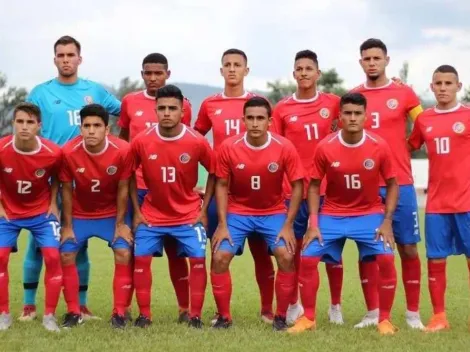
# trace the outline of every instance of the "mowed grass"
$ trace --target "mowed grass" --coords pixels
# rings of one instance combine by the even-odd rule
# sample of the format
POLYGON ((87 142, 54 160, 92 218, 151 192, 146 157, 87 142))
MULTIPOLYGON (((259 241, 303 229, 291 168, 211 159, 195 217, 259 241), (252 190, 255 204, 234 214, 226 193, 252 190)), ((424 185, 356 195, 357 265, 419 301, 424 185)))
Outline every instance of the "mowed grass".
MULTIPOLYGON (((449 331, 437 334, 427 334, 407 329, 404 320, 405 303, 399 261, 396 261, 399 275, 399 283, 393 313, 393 321, 401 330, 394 336, 380 337, 374 328, 354 331, 353 326, 366 313, 357 270, 357 251, 354 243, 347 243, 344 254, 344 265, 345 269, 343 295, 344 327, 333 326, 328 323, 326 312, 329 304, 328 285, 323 264, 321 270, 322 278, 317 308, 318 314, 318 330, 295 336, 273 332, 270 327, 260 322, 258 315, 259 307, 259 295, 254 276, 253 262, 248 249, 243 256, 235 259, 232 265, 233 294, 232 305, 234 324, 229 331, 214 331, 209 328, 209 321, 215 309, 209 281, 204 309, 205 329, 198 332, 176 323, 177 309, 175 298, 169 277, 166 257, 153 260, 153 286, 152 297, 154 325, 146 330, 130 327, 123 332, 110 329, 109 318, 112 307, 113 256, 106 244, 96 239, 90 240, 90 253, 92 264, 89 300, 89 307, 104 320, 88 322, 77 328, 57 334, 48 333, 42 328, 40 320, 30 323, 21 323, 16 321, 22 310, 22 263, 27 236, 21 235, 20 240, 20 253, 11 255, 10 268, 10 291, 11 309, 15 322, 10 330, 0 333, 0 351, 115 351, 146 351, 150 350, 171 351, 310 351, 315 350, 338 351, 375 351, 379 349, 385 351, 436 351, 467 350, 470 339, 468 327, 468 272, 464 257, 449 258, 447 271, 448 279, 447 302, 448 317, 453 328, 449 331)), ((427 286, 426 261, 422 260, 423 280, 421 299, 421 313, 426 323, 432 313, 427 286)), ((43 286, 39 292, 40 314, 43 306, 43 286)), ((60 316, 66 311, 62 299, 58 311, 60 316)), ((424 259, 424 243, 420 243, 420 251, 424 259)), ((133 312, 137 314, 135 302, 133 312)))

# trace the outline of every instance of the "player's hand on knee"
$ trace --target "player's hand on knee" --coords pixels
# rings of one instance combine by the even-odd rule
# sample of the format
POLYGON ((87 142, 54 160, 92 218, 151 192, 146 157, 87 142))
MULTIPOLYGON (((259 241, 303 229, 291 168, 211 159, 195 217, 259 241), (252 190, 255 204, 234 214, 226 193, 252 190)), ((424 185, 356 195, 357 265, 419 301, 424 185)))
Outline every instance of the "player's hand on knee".
POLYGON ((321 246, 323 246, 323 239, 318 227, 309 227, 306 232, 303 239, 302 247, 302 251, 303 251, 307 248, 309 244, 315 240, 318 240, 321 246))
POLYGON ((119 238, 121 238, 125 240, 129 245, 132 245, 134 238, 131 230, 127 224, 117 224, 116 226, 114 238, 112 243, 114 244, 119 238))
POLYGON ((60 243, 63 244, 68 241, 71 241, 77 243, 76 238, 73 231, 72 227, 61 227, 60 230, 61 238, 60 243))
POLYGON ((287 249, 289 253, 294 254, 296 250, 296 242, 294 233, 292 225, 285 224, 279 233, 277 237, 275 242, 276 244, 282 239, 285 241, 287 249))
POLYGON ((59 209, 56 202, 52 202, 54 203, 51 203, 48 209, 47 214, 47 218, 48 218, 52 215, 54 215, 58 221, 60 219, 60 215, 59 209))
POLYGON ((149 224, 147 220, 146 220, 144 216, 140 211, 136 211, 134 214, 133 221, 133 226, 134 232, 140 224, 143 224, 149 226, 149 224))
POLYGON ((201 223, 203 227, 207 230, 208 226, 208 219, 207 212, 203 210, 202 209, 193 223, 192 226, 194 226, 198 224, 199 223, 201 223))
POLYGON ((381 240, 383 241, 385 250, 386 249, 391 248, 391 249, 395 249, 395 240, 393 232, 392 223, 392 221, 388 219, 385 219, 380 227, 376 232, 376 241, 381 240))
POLYGON ((216 230, 212 239, 212 250, 214 254, 219 248, 221 243, 225 240, 229 242, 231 246, 233 246, 233 242, 227 227, 227 225, 221 225, 219 224, 216 230))

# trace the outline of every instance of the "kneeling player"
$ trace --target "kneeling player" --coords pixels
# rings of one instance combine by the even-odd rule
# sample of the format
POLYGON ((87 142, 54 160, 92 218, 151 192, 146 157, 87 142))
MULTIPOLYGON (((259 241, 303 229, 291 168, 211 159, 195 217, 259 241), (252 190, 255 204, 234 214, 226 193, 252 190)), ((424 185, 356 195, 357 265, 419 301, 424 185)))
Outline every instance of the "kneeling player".
POLYGON ((341 255, 344 239, 352 239, 357 243, 361 258, 368 255, 376 255, 380 273, 379 284, 379 322, 378 329, 381 334, 393 334, 396 330, 390 321, 390 314, 396 289, 396 273, 393 254, 394 240, 392 229, 392 217, 397 203, 398 189, 390 149, 386 143, 379 137, 363 130, 367 102, 361 93, 350 93, 341 98, 340 113, 343 129, 336 133, 325 138, 318 146, 316 150, 308 194, 310 217, 309 229, 305 235, 299 277, 301 296, 305 311, 304 315, 288 331, 293 334, 316 328, 316 298, 319 285, 318 263, 325 255, 337 261, 341 260, 341 255), (379 179, 381 175, 385 181, 387 188, 385 211, 379 193, 379 179), (324 200, 319 217, 318 212, 320 200, 320 183, 325 176, 328 181, 324 200))
POLYGON ((213 257, 211 276, 213 291, 219 314, 217 321, 213 324, 213 328, 228 328, 231 324, 230 302, 232 289, 229 265, 235 254, 241 254, 247 236, 255 232, 263 237, 277 260, 278 270, 275 285, 275 292, 277 300, 277 309, 273 324, 274 330, 287 330, 286 313, 292 293, 296 286, 295 280, 294 254, 296 245, 293 229, 293 223, 302 199, 304 173, 300 158, 291 142, 283 137, 271 134, 268 130, 271 120, 271 105, 262 97, 253 97, 245 103, 243 119, 247 132, 225 140, 217 153, 216 168, 216 196, 219 224, 212 241, 213 257), (285 173, 292 185, 292 196, 288 213, 283 199, 282 183, 285 173))
POLYGON ((16 247, 17 238, 22 228, 30 231, 45 260, 46 270, 44 282, 46 291, 43 324, 48 331, 60 331, 54 314, 59 298, 62 285, 62 271, 60 266, 59 247, 59 232, 58 213, 56 201, 58 188, 57 174, 60 168, 61 158, 60 148, 51 142, 37 136, 41 126, 41 117, 39 107, 29 103, 22 103, 15 108, 13 122, 15 135, 5 137, 0 140, 0 190, 2 195, 0 205, 0 330, 6 330, 11 326, 12 320, 9 311, 9 289, 8 263, 11 250, 16 247), (53 182, 51 187, 49 180, 52 176, 53 182))
POLYGON ((162 253, 164 237, 169 236, 177 240, 179 255, 189 256, 190 270, 189 279, 190 301, 189 319, 188 326, 202 329, 201 317, 207 281, 207 275, 205 262, 206 234, 202 222, 206 222, 207 207, 213 194, 213 176, 209 176, 202 208, 200 196, 193 190, 197 183, 199 162, 209 171, 211 165, 212 151, 207 140, 197 132, 181 123, 184 99, 180 90, 171 84, 156 90, 157 103, 156 110, 159 122, 155 125, 135 138, 131 144, 135 161, 135 169, 141 166, 143 178, 148 188, 142 207, 139 207, 136 188, 132 187, 132 199, 135 212, 134 216, 135 234, 135 256, 134 283, 140 314, 135 323, 136 326, 144 328, 151 324, 151 290, 152 282, 151 261, 154 253, 162 253))
POLYGON ((132 156, 128 143, 109 134, 109 114, 100 104, 86 105, 80 112, 81 126, 81 135, 66 144, 63 149, 63 163, 60 175, 62 185, 63 219, 61 231, 61 257, 64 276, 64 294, 67 305, 67 313, 64 318, 63 327, 69 328, 81 323, 79 300, 79 282, 76 261, 77 253, 89 238, 96 236, 108 242, 114 251, 115 267, 113 284, 114 308, 111 323, 114 328, 124 328, 127 322, 125 314, 131 292, 132 280, 131 251, 132 235, 129 227, 130 221, 126 216, 130 177, 132 172, 132 156))

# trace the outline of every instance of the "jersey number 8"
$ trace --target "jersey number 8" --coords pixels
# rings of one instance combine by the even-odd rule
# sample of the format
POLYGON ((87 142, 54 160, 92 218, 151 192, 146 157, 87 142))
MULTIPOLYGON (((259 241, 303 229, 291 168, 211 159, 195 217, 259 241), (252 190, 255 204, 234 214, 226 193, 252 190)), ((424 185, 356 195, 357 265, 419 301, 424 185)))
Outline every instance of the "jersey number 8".
POLYGON ((251 188, 254 190, 259 190, 261 185, 260 184, 260 176, 252 176, 251 179, 251 188))

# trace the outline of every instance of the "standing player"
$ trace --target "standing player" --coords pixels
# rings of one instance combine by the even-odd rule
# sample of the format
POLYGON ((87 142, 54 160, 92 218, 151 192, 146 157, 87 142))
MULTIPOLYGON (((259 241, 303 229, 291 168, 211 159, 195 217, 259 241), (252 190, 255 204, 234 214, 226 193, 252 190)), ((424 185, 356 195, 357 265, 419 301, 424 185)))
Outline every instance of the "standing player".
MULTIPOLYGON (((313 161, 314 151, 319 142, 331 132, 339 113, 339 97, 333 94, 318 92, 317 83, 321 73, 319 69, 317 55, 308 49, 296 53, 293 76, 297 83, 297 89, 294 94, 283 99, 275 107, 273 113, 273 120, 275 131, 290 140, 296 148, 300 156, 305 170, 310 170, 313 161)), ((328 311, 330 321, 337 324, 343 324, 343 319, 341 311, 341 293, 343 276, 342 263, 327 263, 326 267, 329 280, 331 297, 331 304, 328 311)), ((300 265, 302 239, 308 227, 308 214, 307 195, 308 177, 304 183, 304 198, 294 223, 294 230, 297 242, 297 248, 295 257, 297 276, 300 265)), ((293 324, 303 313, 302 307, 298 300, 298 289, 295 289, 287 313, 287 324, 293 324)), ((291 196, 290 183, 285 179, 283 185, 286 198, 288 203, 291 196)))
MULTIPOLYGON (((100 85, 94 82, 87 80, 78 77, 78 67, 82 62, 80 42, 69 36, 63 36, 57 40, 54 46, 54 62, 58 72, 58 77, 36 86, 31 92, 27 100, 39 106, 42 114, 42 136, 62 146, 67 142, 79 134, 80 119, 79 110, 87 104, 96 103, 102 104, 111 115, 118 115, 120 111, 120 102, 100 85)), ((37 251, 34 241, 30 238, 24 263, 23 278, 25 292, 23 313, 19 319, 21 321, 30 321, 36 317, 36 296, 38 283, 42 266, 42 258, 41 253, 37 251)), ((77 264, 80 280, 80 301, 81 311, 84 319, 95 318, 87 308, 87 294, 90 265, 85 245, 77 256, 77 264)))
MULTIPOLYGON (((170 76, 171 72, 168 68, 168 61, 166 57, 159 53, 153 53, 148 55, 143 59, 141 75, 144 81, 145 86, 145 90, 127 95, 122 100, 121 112, 118 124, 121 128, 119 137, 127 141, 133 140, 138 134, 148 128, 157 124, 158 120, 155 110, 155 95, 157 90, 165 85, 167 80, 170 76)), ((164 239, 164 246, 168 257, 170 277, 175 290, 179 308, 179 322, 187 321, 189 304, 188 267, 186 258, 177 256, 177 243, 171 236, 164 239)), ((148 190, 143 179, 141 167, 136 171, 137 193, 140 207, 148 190)), ((191 106, 188 100, 184 98, 182 123, 189 126, 191 122, 191 106)))
POLYGON ((449 255, 458 254, 464 254, 467 258, 467 263, 470 270, 470 181, 468 175, 470 168, 470 109, 458 103, 457 93, 462 87, 456 69, 448 65, 442 65, 435 70, 432 78, 431 89, 436 97, 437 103, 436 107, 428 109, 419 115, 408 142, 411 150, 419 149, 425 143, 430 165, 425 221, 426 243, 426 249, 428 261, 428 283, 434 313, 425 331, 434 332, 450 328, 445 311, 446 271, 446 259, 449 255))
POLYGON ((304 174, 300 158, 291 142, 281 136, 273 135, 268 131, 271 121, 271 107, 268 101, 260 97, 253 97, 245 103, 243 121, 247 132, 227 139, 220 147, 217 153, 216 180, 216 198, 219 224, 212 240, 213 258, 211 273, 212 286, 219 316, 213 327, 218 329, 231 327, 232 321, 230 307, 232 287, 229 265, 234 256, 243 252, 245 240, 249 235, 255 233, 265 240, 276 259, 278 266, 275 288, 277 308, 273 323, 273 330, 283 331, 287 329, 286 316, 289 301, 296 287, 294 257, 296 247, 293 224, 302 199, 304 174), (290 205, 287 212, 282 189, 282 182, 285 174, 291 184, 292 194, 290 205))
POLYGON ((363 130, 366 117, 366 99, 362 94, 350 93, 341 98, 341 117, 342 129, 319 143, 315 153, 314 162, 308 194, 310 217, 309 229, 304 238, 299 280, 302 300, 306 313, 288 331, 293 334, 316 328, 316 298, 319 285, 318 264, 322 257, 327 256, 337 261, 341 260, 341 254, 345 238, 355 240, 358 246, 360 257, 374 255, 380 269, 379 284, 380 311, 378 329, 381 334, 394 334, 396 330, 390 321, 390 314, 396 289, 396 273, 392 249, 394 245, 394 237, 392 229, 392 217, 397 203, 398 189, 390 149, 385 141, 373 134, 363 130), (324 202, 318 216, 320 201, 320 184, 324 177, 328 179, 324 202), (381 177, 386 183, 385 212, 379 193, 379 181, 381 177), (377 241, 381 236, 384 241, 377 241))
POLYGON ((63 149, 63 164, 60 175, 62 186, 63 216, 61 231, 61 258, 64 277, 64 295, 67 305, 67 313, 64 318, 63 327, 70 328, 81 322, 79 302, 79 281, 76 263, 77 254, 89 238, 96 236, 108 242, 114 251, 115 267, 113 285, 114 307, 111 323, 113 327, 122 328, 126 325, 125 313, 131 292, 132 278, 131 252, 132 236, 129 226, 131 219, 125 219, 128 205, 129 181, 132 171, 132 157, 129 144, 113 136, 109 136, 109 114, 100 104, 91 104, 80 110, 81 126, 81 134, 66 144, 63 149))
POLYGON ((164 237, 170 236, 177 240, 178 246, 178 254, 189 257, 190 268, 189 279, 190 305, 188 326, 196 328, 202 328, 201 316, 207 282, 207 276, 205 260, 206 236, 204 227, 207 217, 206 213, 209 202, 213 194, 214 182, 213 177, 209 177, 204 200, 201 207, 201 197, 193 190, 197 183, 199 162, 210 172, 212 153, 211 147, 204 137, 182 123, 184 98, 180 90, 171 84, 156 90, 158 124, 142 133, 132 143, 132 148, 135 159, 135 168, 141 167, 144 181, 148 188, 142 207, 138 206, 136 187, 131 189, 134 208, 135 241, 134 253, 135 257, 134 283, 140 314, 135 322, 136 326, 144 328, 151 324, 151 293, 152 279, 151 264, 153 253, 162 254, 164 237))
POLYGON ((59 331, 55 314, 62 286, 62 274, 59 255, 59 231, 58 212, 56 203, 58 187, 57 174, 59 170, 61 161, 61 153, 59 147, 47 140, 38 136, 41 125, 41 114, 38 107, 29 103, 21 103, 14 109, 13 117, 14 135, 0 139, 0 189, 2 196, 0 205, 0 330, 7 330, 13 322, 9 310, 9 287, 8 265, 10 252, 16 245, 18 235, 23 228, 30 231, 45 260, 46 270, 44 282, 45 286, 45 307, 43 319, 43 326, 50 331, 59 331), (53 181, 51 186, 48 180, 52 177, 53 181))
MULTIPOLYGON (((211 129, 213 134, 213 149, 217 151, 222 142, 229 137, 237 135, 246 129, 242 121, 244 104, 255 95, 244 90, 244 80, 249 72, 246 53, 238 49, 227 49, 222 56, 222 66, 220 72, 224 79, 225 83, 223 92, 206 98, 201 105, 194 127, 193 128, 205 136, 211 129)), ((259 238, 251 236, 247 240, 254 260, 256 279, 259 287, 261 300, 261 320, 272 325, 273 319, 272 306, 274 291, 274 267, 265 242, 259 238)), ((208 213, 208 237, 212 238, 218 223, 215 199, 210 202, 208 213)), ((217 313, 213 321, 217 320, 217 313)))
MULTIPOLYGON (((419 304, 421 273, 421 264, 417 249, 417 244, 420 240, 420 234, 416 193, 413 184, 410 157, 406 143, 406 134, 407 116, 413 121, 422 110, 419 99, 410 87, 386 78, 386 70, 389 60, 385 44, 377 39, 367 39, 360 47, 361 58, 360 63, 366 75, 366 83, 352 90, 361 93, 367 98, 367 115, 366 128, 379 135, 394 147, 393 157, 397 168, 397 181, 400 187, 399 201, 393 217, 393 228, 402 266, 402 278, 405 290, 407 309, 405 316, 407 324, 412 328, 420 329, 424 327, 421 321, 419 311, 419 304)), ((377 287, 378 267, 373 257, 368 257, 359 263, 361 281, 368 311, 362 321, 354 327, 359 328, 377 324, 379 303, 377 287)), ((382 179, 380 193, 383 198, 386 191, 384 179, 382 179)))

